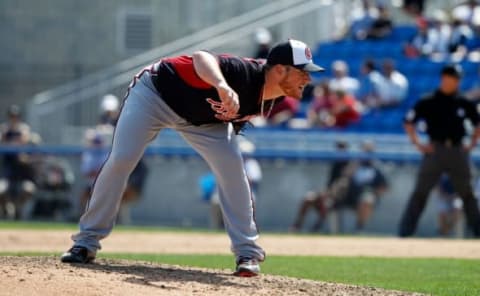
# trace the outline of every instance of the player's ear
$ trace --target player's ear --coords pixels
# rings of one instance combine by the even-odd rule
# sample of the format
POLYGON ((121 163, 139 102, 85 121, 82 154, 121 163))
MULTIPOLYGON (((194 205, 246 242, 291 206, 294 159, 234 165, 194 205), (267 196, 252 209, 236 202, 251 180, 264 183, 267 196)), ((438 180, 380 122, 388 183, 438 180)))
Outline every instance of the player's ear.
POLYGON ((272 69, 278 76, 284 76, 286 72, 286 67, 284 65, 276 64, 278 65, 274 65, 272 69))

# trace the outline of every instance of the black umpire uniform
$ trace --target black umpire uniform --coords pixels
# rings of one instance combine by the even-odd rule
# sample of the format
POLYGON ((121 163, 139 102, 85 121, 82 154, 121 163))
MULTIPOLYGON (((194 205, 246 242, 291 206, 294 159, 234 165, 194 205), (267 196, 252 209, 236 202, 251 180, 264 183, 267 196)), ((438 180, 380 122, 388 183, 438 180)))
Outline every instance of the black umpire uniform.
POLYGON ((458 89, 462 74, 461 68, 457 65, 447 65, 442 69, 441 83, 438 90, 418 101, 405 117, 405 129, 410 139, 423 154, 414 190, 401 219, 399 235, 405 237, 413 235, 417 226, 418 221, 427 201, 428 195, 443 173, 448 174, 456 192, 460 195, 464 203, 464 209, 468 223, 475 237, 480 237, 480 216, 477 202, 474 196, 471 184, 471 175, 469 163, 469 151, 475 147, 480 133, 480 117, 475 104, 469 101, 459 94, 458 89), (422 143, 418 140, 415 128, 415 123, 420 120, 424 120, 427 126, 427 132, 430 142, 422 143), (475 128, 469 145, 464 146, 463 142, 466 132, 464 123, 468 119, 475 128))

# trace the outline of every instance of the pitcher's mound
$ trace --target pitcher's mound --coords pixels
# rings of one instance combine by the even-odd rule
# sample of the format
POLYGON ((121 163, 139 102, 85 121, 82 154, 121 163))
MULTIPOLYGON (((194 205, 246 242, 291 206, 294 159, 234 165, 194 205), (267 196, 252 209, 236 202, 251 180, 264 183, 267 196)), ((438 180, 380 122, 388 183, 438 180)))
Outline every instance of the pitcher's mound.
POLYGON ((410 293, 383 290, 381 289, 320 282, 278 276, 264 275, 253 278, 240 278, 232 276, 232 270, 217 270, 198 268, 191 268, 134 261, 97 259, 95 264, 62 264, 56 257, 0 257, 0 295, 66 295, 70 296, 81 295, 139 295, 143 296, 150 295, 286 295, 415 295, 410 293))

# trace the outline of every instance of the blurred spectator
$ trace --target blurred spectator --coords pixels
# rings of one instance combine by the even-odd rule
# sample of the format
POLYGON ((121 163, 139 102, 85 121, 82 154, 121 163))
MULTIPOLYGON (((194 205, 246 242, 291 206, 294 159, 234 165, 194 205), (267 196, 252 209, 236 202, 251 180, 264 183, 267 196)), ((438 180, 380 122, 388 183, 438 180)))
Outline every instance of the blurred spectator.
POLYGON ((330 126, 339 127, 345 127, 352 123, 357 122, 360 118, 362 110, 362 106, 356 100, 353 96, 340 89, 335 91, 335 94, 331 97, 332 99, 331 109, 330 111, 331 119, 327 121, 329 122, 330 126))
POLYGON ((429 56, 434 59, 443 60, 446 58, 449 52, 449 42, 451 34, 451 27, 448 21, 448 17, 444 10, 435 10, 431 19, 431 24, 429 30, 429 37, 431 49, 429 56))
POLYGON ((346 37, 358 40, 362 40, 366 39, 375 21, 378 17, 378 11, 376 7, 371 4, 371 1, 367 0, 361 0, 361 6, 357 9, 353 9, 351 16, 351 23, 346 37))
POLYGON ((467 55, 468 51, 467 45, 469 40, 473 39, 474 35, 473 31, 468 25, 464 23, 459 19, 454 19, 452 23, 450 36, 448 46, 448 50, 454 60, 457 61, 461 60, 467 55))
POLYGON ((417 33, 404 48, 405 53, 407 57, 413 57, 423 56, 436 59, 445 59, 449 51, 449 45, 451 34, 451 28, 447 21, 447 16, 445 12, 441 10, 435 10, 430 18, 419 17, 416 21, 417 27, 418 28, 417 33))
POLYGON ((404 47, 404 52, 407 57, 414 58, 421 56, 429 56, 433 51, 434 47, 432 37, 429 30, 429 24, 427 19, 421 17, 416 20, 417 30, 416 34, 404 47))
POLYGON ((380 198, 384 195, 388 188, 388 183, 386 178, 380 167, 380 163, 373 158, 373 153, 375 149, 374 143, 369 140, 365 140, 362 144, 361 149, 364 155, 359 161, 357 161, 352 173, 349 189, 342 199, 334 200, 332 207, 339 214, 337 218, 340 226, 340 231, 343 227, 342 217, 344 209, 353 209, 356 214, 356 223, 355 227, 356 231, 363 231, 365 226, 372 214, 375 207, 378 203, 380 198))
MULTIPOLYGON (((370 141, 364 141, 361 148, 365 156, 358 161, 343 159, 337 161, 332 165, 329 179, 326 190, 315 192, 308 192, 302 202, 295 220, 289 231, 300 231, 305 217, 309 209, 315 209, 318 214, 318 220, 311 230, 316 231, 321 227, 326 216, 330 213, 337 218, 331 226, 331 232, 335 233, 343 229, 342 225, 343 211, 346 209, 353 209, 356 213, 356 231, 362 231, 371 215, 378 200, 386 191, 388 187, 387 181, 378 164, 371 155, 374 151, 374 144, 370 141)), ((339 152, 345 151, 347 147, 341 142, 336 144, 339 152)))
POLYGON ((105 125, 109 125, 113 127, 116 125, 118 118, 120 110, 120 106, 118 98, 114 95, 112 94, 108 94, 104 96, 103 95, 100 106, 100 112, 101 112, 99 120, 99 124, 105 125))
MULTIPOLYGON (((351 176, 353 172, 354 162, 351 160, 344 158, 339 158, 332 163, 326 186, 318 191, 310 191, 303 197, 293 224, 288 231, 295 232, 301 231, 303 226, 305 217, 311 209, 315 210, 318 216, 317 220, 311 229, 312 232, 319 231, 323 225, 325 219, 329 208, 333 200, 342 200, 349 189, 351 176)), ((337 140, 335 146, 339 157, 348 150, 348 143, 342 140, 337 140)))
POLYGON ((452 14, 453 18, 461 21, 469 26, 474 30, 478 32, 478 30, 480 27, 480 6, 477 0, 469 0, 465 1, 457 6, 452 10, 452 14))
POLYGON ((425 0, 403 0, 403 8, 406 13, 411 15, 413 17, 418 17, 422 15, 423 13, 425 0))
POLYGON ((384 80, 383 78, 382 82, 382 86, 378 97, 378 101, 372 103, 375 105, 369 105, 372 107, 381 108, 390 107, 394 107, 400 105, 403 101, 407 94, 408 90, 408 81, 405 76, 396 70, 395 67, 394 61, 390 59, 386 59, 383 63, 382 67, 384 80))
POLYGON ((265 28, 259 28, 255 31, 255 35, 254 38, 257 46, 256 51, 254 57, 257 59, 266 59, 267 57, 272 44, 272 38, 271 34, 269 30, 265 28))
MULTIPOLYGON (((12 152, 3 154, 2 165, 2 169, 0 181, 0 214, 8 218, 21 219, 23 215, 23 208, 25 204, 32 196, 36 190, 35 179, 35 172, 31 161, 31 157, 26 153, 12 152)), ((0 125, 0 144, 15 147, 22 147, 30 144, 32 139, 29 125, 22 121, 20 109, 18 105, 11 105, 7 111, 7 121, 0 125)))
POLYGON ((456 237, 462 237, 462 213, 463 203, 460 197, 455 192, 450 180, 447 175, 442 175, 442 176, 437 186, 435 191, 437 199, 438 215, 438 234, 445 237, 453 235, 456 237))
MULTIPOLYGON (((202 192, 202 199, 210 203, 210 224, 212 229, 224 229, 224 223, 221 209, 220 198, 214 175, 212 173, 208 173, 200 178, 199 182, 202 192)), ((262 179, 262 172, 260 164, 253 156, 255 149, 255 145, 244 137, 240 136, 238 138, 240 150, 242 154, 245 166, 245 172, 251 189, 253 201, 255 204, 258 189, 262 179)))
POLYGON ((37 190, 31 214, 31 217, 35 219, 52 219, 56 221, 65 221, 70 218, 69 213, 71 206, 70 193, 75 179, 73 171, 68 162, 61 158, 51 155, 46 155, 39 158, 36 167, 36 178, 37 190))
POLYGON ((342 89, 353 96, 358 90, 359 86, 359 81, 355 78, 348 76, 349 72, 348 66, 343 60, 337 60, 332 63, 332 68, 334 77, 330 81, 329 88, 334 90, 338 89, 342 89))
POLYGON ((370 29, 367 34, 367 38, 378 39, 384 38, 388 36, 392 33, 393 27, 393 22, 390 15, 390 12, 387 6, 383 4, 379 4, 377 7, 378 12, 378 16, 372 24, 370 29))
POLYGON ((367 59, 362 65, 361 71, 362 75, 360 81, 360 87, 357 93, 356 97, 361 103, 367 107, 375 107, 377 102, 381 100, 380 96, 382 88, 385 84, 385 79, 382 75, 377 69, 375 64, 373 60, 367 59))
POLYGON ((331 103, 333 94, 330 88, 327 80, 324 80, 314 87, 313 94, 313 98, 309 106, 307 115, 307 119, 309 126, 318 126, 322 127, 327 126, 327 124, 330 119, 330 113, 331 103))
POLYGON ((333 94, 326 81, 320 84, 314 91, 314 98, 309 108, 307 118, 310 126, 327 127, 345 127, 354 122, 358 121, 360 118, 362 110, 361 104, 351 95, 340 89, 335 90, 333 94))
POLYGON ((281 125, 286 125, 290 119, 294 117, 297 112, 299 108, 300 101, 292 97, 285 96, 281 99, 277 99, 270 113, 267 118, 268 124, 276 126, 281 125))

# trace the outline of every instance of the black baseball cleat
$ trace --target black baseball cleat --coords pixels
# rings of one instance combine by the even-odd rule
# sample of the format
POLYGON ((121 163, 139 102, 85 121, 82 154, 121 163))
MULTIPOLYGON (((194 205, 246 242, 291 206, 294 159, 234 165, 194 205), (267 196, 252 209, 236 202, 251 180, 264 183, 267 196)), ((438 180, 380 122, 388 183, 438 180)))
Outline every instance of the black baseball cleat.
POLYGON ((236 267, 236 271, 234 273, 235 276, 244 277, 251 277, 258 276, 260 272, 260 266, 258 260, 252 258, 246 257, 240 257, 237 261, 236 267))
POLYGON ((86 248, 81 246, 74 246, 71 248, 61 256, 61 262, 66 263, 88 263, 92 262, 95 258, 95 253, 91 252, 86 248))

